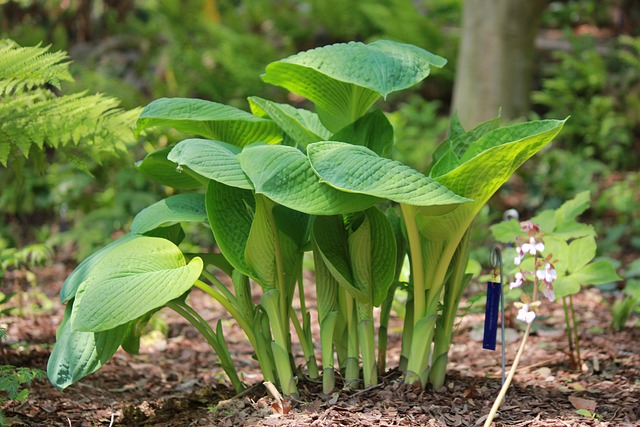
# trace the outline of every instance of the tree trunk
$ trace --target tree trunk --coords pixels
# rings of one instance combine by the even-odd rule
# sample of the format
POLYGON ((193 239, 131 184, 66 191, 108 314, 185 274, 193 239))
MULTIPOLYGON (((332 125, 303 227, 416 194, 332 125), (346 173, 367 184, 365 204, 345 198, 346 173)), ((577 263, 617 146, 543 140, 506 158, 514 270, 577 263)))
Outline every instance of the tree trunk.
POLYGON ((453 112, 457 112, 464 127, 469 128, 494 117, 501 111, 503 119, 509 121, 526 115, 529 110, 529 96, 531 87, 534 44, 542 13, 548 4, 548 0, 465 0, 463 8, 462 36, 457 66, 452 108, 453 112))

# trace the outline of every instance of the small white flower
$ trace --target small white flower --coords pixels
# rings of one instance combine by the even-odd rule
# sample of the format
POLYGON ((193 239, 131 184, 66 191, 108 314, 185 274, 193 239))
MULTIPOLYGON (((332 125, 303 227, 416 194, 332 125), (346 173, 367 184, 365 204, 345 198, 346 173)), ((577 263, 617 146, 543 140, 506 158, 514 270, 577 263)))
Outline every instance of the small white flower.
POLYGON ((522 285, 524 278, 524 276, 522 272, 517 272, 515 275, 515 279, 514 281, 510 283, 510 288, 511 290, 515 288, 519 287, 522 285))
POLYGON ((525 322, 529 324, 532 323, 536 316, 535 312, 531 311, 529 311, 529 304, 524 304, 520 310, 518 312, 517 319, 521 321, 525 322))
POLYGON ((517 266, 519 266, 522 260, 522 256, 518 255, 514 258, 514 264, 517 266))
POLYGON ((543 280, 544 282, 548 284, 552 284, 555 279, 556 281, 557 275, 557 274, 556 270, 552 267, 550 263, 546 263, 544 269, 540 269, 536 271, 536 275, 539 280, 543 280))
POLYGON ((555 294, 553 290, 553 288, 548 285, 543 289, 543 293, 551 303, 555 301, 555 294))
POLYGON ((544 244, 541 242, 536 242, 535 238, 531 236, 529 243, 524 243, 521 248, 524 253, 528 253, 532 255, 536 255, 536 252, 540 252, 540 253, 544 251, 544 244))

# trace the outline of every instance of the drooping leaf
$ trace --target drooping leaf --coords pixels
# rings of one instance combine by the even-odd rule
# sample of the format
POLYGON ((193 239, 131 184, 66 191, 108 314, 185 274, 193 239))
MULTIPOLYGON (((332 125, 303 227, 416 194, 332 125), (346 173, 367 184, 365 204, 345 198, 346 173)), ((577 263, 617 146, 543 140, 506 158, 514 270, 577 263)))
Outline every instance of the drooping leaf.
POLYGON ((169 226, 177 222, 202 222, 207 220, 204 194, 194 193, 187 193, 171 196, 156 203, 142 210, 134 219, 131 225, 131 232, 134 234, 143 234, 156 228, 169 226))
POLYGON ((138 135, 142 130, 156 126, 170 126, 182 132, 195 134, 210 139, 218 140, 239 146, 244 146, 254 142, 261 142, 276 144, 282 140, 282 134, 276 124, 269 120, 255 116, 242 110, 222 104, 198 99, 180 98, 162 98, 152 102, 144 108, 135 124, 135 130, 138 135))
POLYGON ((127 325, 121 325, 113 329, 100 332, 82 332, 73 329, 70 319, 74 301, 70 301, 67 305, 63 319, 56 333, 56 342, 47 364, 47 375, 51 383, 58 389, 62 390, 88 375, 96 371, 108 361, 115 353, 123 340, 127 329, 127 325))
POLYGON ((186 236, 186 235, 180 223, 176 223, 169 226, 156 228, 152 230, 145 232, 144 235, 150 237, 155 237, 162 238, 168 240, 177 246, 179 246, 182 242, 186 236))
POLYGON ((153 316, 159 309, 155 309, 145 314, 139 318, 132 321, 127 324, 127 328, 122 341, 121 346, 127 353, 135 355, 139 354, 140 340, 144 332, 147 325, 153 316))
POLYGON ((378 307, 386 297, 389 288, 395 278, 396 254, 396 242, 391 225, 385 215, 375 207, 365 210, 364 220, 360 226, 349 235, 348 240, 352 271, 357 287, 366 293, 368 297, 368 303, 378 307))
POLYGON ((323 126, 317 114, 303 109, 298 109, 290 105, 277 103, 257 97, 250 97, 249 100, 252 111, 257 115, 263 114, 272 120, 290 137, 298 144, 304 147, 309 143, 324 140, 330 138, 331 132, 323 126))
POLYGON ((276 287, 280 279, 279 274, 287 287, 292 286, 297 280, 301 263, 307 228, 308 216, 279 205, 261 195, 256 195, 256 209, 245 252, 245 259, 256 273, 261 284, 268 289, 276 287), (280 259, 282 271, 278 272, 278 259, 280 259))
POLYGON ((378 156, 366 147, 337 142, 321 142, 308 145, 308 155, 313 168, 323 181, 340 190, 393 200, 395 202, 427 207, 434 206, 444 206, 444 210, 451 209, 448 205, 455 205, 469 201, 453 193, 439 183, 404 164, 400 162, 378 156))
POLYGON ((137 237, 131 233, 126 235, 94 253, 81 262, 67 278, 63 284, 60 293, 60 299, 63 304, 74 298, 79 287, 87 278, 91 272, 93 270, 102 262, 103 258, 113 250, 122 245, 137 237))
POLYGON ((136 163, 137 169, 144 175, 160 184, 181 190, 192 190, 204 187, 203 183, 176 167, 176 164, 168 160, 167 157, 172 148, 168 147, 153 152, 147 155, 143 160, 136 163))
POLYGON ((314 241, 327 268, 338 282, 347 289, 351 289, 352 294, 357 293, 357 300, 366 301, 367 296, 365 292, 357 287, 352 273, 347 231, 341 216, 337 215, 331 216, 319 216, 314 219, 312 234, 314 241))
POLYGON ((313 102, 324 125, 331 131, 335 132, 358 119, 381 97, 386 97, 389 93, 410 87, 427 77, 431 66, 443 67, 447 60, 415 46, 384 40, 380 40, 370 44, 355 42, 331 45, 302 52, 279 61, 269 64, 263 77, 265 82, 284 87, 290 91, 305 97, 313 102))
POLYGON ((251 191, 229 186, 212 180, 209 184, 206 195, 206 205, 209 222, 217 244, 221 252, 233 267, 248 276, 255 278, 256 274, 245 260, 245 251, 256 207, 254 196, 251 191))
POLYGON ((214 180, 230 186, 251 190, 254 187, 242 170, 236 158, 241 151, 239 147, 219 141, 193 138, 182 141, 175 146, 168 155, 167 159, 181 166, 185 166, 194 172, 206 178, 214 180))
POLYGON ((178 297, 190 289, 201 274, 203 263, 200 258, 193 258, 188 265, 182 253, 172 242, 159 238, 140 236, 122 244, 108 252, 104 256, 89 273, 78 289, 71 319, 73 330, 98 332, 111 329, 135 319, 150 311, 162 306, 169 301, 178 297))
POLYGON ((357 145, 361 145, 367 147, 381 157, 389 157, 394 138, 393 128, 386 116, 381 110, 377 109, 366 114, 351 124, 343 128, 330 138, 324 140, 339 141, 357 145))
POLYGON ((277 145, 258 145, 245 148, 238 158, 241 166, 255 186, 256 193, 263 194, 279 204, 298 211, 314 215, 329 215, 359 211, 378 203, 380 199, 366 195, 348 194, 338 190, 322 182, 312 169, 308 159, 301 151, 293 147, 277 145))

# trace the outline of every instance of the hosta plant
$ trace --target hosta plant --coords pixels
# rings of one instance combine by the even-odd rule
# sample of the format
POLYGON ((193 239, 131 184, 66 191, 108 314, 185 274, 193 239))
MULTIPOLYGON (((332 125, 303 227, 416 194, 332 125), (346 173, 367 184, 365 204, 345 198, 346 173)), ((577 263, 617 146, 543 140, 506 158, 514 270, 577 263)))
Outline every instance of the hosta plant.
POLYGON ((297 396, 295 357, 292 352, 292 331, 298 336, 304 359, 304 373, 313 379, 321 376, 326 394, 336 386, 335 372, 339 369, 347 387, 374 386, 385 367, 387 325, 395 291, 399 286, 409 291, 404 330, 402 366, 406 382, 442 386, 458 303, 469 277, 464 274, 469 252, 469 229, 477 212, 521 164, 549 143, 562 127, 564 121, 548 120, 500 128, 497 118, 467 132, 454 117, 448 138, 436 152, 431 168, 423 173, 389 157, 394 139, 392 125, 375 104, 390 93, 413 86, 447 61, 418 47, 387 41, 332 45, 307 51, 268 65, 262 79, 306 98, 315 108, 309 110, 256 97, 248 98, 249 111, 198 99, 160 99, 146 106, 135 124, 138 132, 154 126, 170 126, 191 136, 171 147, 154 152, 137 164, 141 172, 160 183, 186 192, 162 200, 139 213, 131 225, 131 233, 86 259, 65 282, 60 296, 68 305, 48 367, 49 379, 61 389, 99 368, 120 347, 135 353, 143 326, 154 312, 167 306, 185 317, 201 332, 219 356, 220 363, 237 389, 243 388, 224 339, 220 321, 213 329, 189 304, 190 299, 203 297, 196 287, 222 305, 245 332, 266 380, 279 385, 285 395, 297 396), (183 253, 179 246, 185 235, 180 224, 189 221, 204 222, 211 228, 217 247, 205 253, 183 253), (305 289, 315 286, 320 342, 314 342, 311 332, 311 314, 305 302, 305 289), (303 281, 303 254, 313 252, 316 283, 303 281), (400 267, 408 254, 411 266, 411 280, 400 282, 400 267), (374 319, 374 307, 382 307, 378 325, 374 319), (222 275, 228 275, 233 286, 223 286, 222 275), (322 357, 320 370, 316 359, 318 346, 322 357))

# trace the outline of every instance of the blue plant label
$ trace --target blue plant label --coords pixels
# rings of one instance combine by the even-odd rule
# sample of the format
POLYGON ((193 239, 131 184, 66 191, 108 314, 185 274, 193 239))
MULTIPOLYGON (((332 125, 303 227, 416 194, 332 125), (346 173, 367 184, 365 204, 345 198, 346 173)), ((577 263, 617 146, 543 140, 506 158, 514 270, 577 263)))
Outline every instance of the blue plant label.
POLYGON ((500 298, 500 294, 502 290, 502 286, 500 283, 492 282, 487 282, 487 293, 484 328, 483 343, 483 349, 495 350, 496 346, 496 341, 498 321, 500 298))

